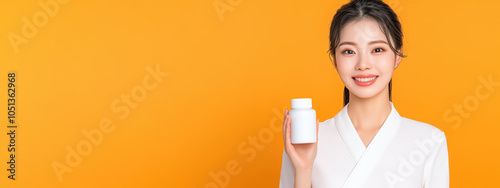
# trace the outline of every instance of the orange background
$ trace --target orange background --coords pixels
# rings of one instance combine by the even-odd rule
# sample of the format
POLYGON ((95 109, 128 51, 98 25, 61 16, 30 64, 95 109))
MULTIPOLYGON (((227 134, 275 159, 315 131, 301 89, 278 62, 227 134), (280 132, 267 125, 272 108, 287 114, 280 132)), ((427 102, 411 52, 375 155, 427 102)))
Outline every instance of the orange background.
MULTIPOLYGON (((320 122, 333 117, 342 107, 342 83, 328 57, 328 38, 330 22, 336 10, 347 1, 258 1, 236 0, 170 1, 82 1, 25 0, 21 1, 3 1, 0 7, 0 38, 1 84, 5 94, 0 101, 1 128, 0 147, 1 187, 278 187, 283 143, 281 129, 283 108, 290 108, 290 98, 311 97, 320 122), (7 178, 8 143, 7 126, 7 74, 10 70, 17 72, 17 161, 15 182, 7 178), (114 127, 110 133, 103 133, 102 142, 94 146, 71 171, 58 178, 51 165, 56 162, 66 165, 67 147, 76 149, 79 143, 89 142, 82 130, 98 130, 102 119, 109 119, 114 127), (23 17, 32 22, 34 14, 39 26, 34 36, 25 36, 28 42, 19 44, 17 54, 8 37, 10 32, 23 37, 23 17), (57 2, 58 10, 51 17, 39 3, 57 2), (140 97, 133 108, 119 101, 126 95, 140 97), (166 74, 159 83, 146 69, 157 69, 166 74), (230 178, 219 186, 211 174, 229 174, 230 178), (145 91, 144 78, 151 84, 156 84, 156 88, 145 91), (128 114, 112 109, 113 104, 129 110, 128 114), (214 4, 227 11, 218 12, 214 4)), ((498 55, 500 41, 499 0, 466 1, 388 0, 387 2, 400 16, 405 37, 403 50, 406 55, 393 77, 393 101, 401 116, 432 124, 444 131, 447 135, 450 160, 451 187, 498 187, 500 175, 499 148, 500 65, 498 55), (490 77, 497 85, 486 88, 479 80, 490 77), (454 111, 454 105, 465 105, 466 117, 454 111)))

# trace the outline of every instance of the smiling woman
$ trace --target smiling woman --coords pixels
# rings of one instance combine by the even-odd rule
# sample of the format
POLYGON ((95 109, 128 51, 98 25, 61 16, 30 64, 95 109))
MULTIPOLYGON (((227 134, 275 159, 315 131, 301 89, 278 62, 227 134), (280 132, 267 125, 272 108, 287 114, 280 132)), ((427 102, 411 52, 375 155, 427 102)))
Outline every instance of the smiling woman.
POLYGON ((401 25, 395 12, 386 4, 379 0, 354 0, 342 6, 336 13, 332 21, 330 33, 330 52, 333 57, 334 66, 345 86, 344 93, 344 108, 332 118, 318 124, 318 142, 309 144, 292 144, 290 140, 291 124, 289 112, 285 110, 284 130, 284 147, 281 172, 280 187, 356 187, 415 187, 436 188, 449 187, 449 172, 447 143, 444 132, 429 124, 402 117, 398 113, 391 100, 392 76, 404 56, 402 52, 402 34, 401 25))
POLYGON ((334 56, 334 64, 338 72, 340 77, 348 89, 347 92, 352 93, 344 101, 344 105, 348 103, 350 98, 355 97, 359 97, 366 98, 375 94, 384 89, 383 95, 388 97, 390 91, 385 89, 391 82, 392 75, 395 68, 399 65, 401 58, 397 53, 401 47, 400 45, 396 46, 395 52, 391 51, 391 46, 387 41, 386 37, 375 20, 369 17, 363 17, 352 21, 345 25, 341 32, 339 45, 337 47, 333 46, 331 51, 334 56), (357 32, 349 32, 351 31, 359 31, 357 32), (359 88, 355 86, 363 86, 359 88))
MULTIPOLYGON (((397 16, 389 6, 385 5, 388 9, 387 10, 390 14, 383 11, 362 11, 356 12, 357 10, 350 10, 344 9, 344 11, 339 10, 340 14, 336 14, 330 30, 330 53, 332 54, 335 67, 337 68, 336 58, 337 54, 336 50, 344 44, 353 46, 357 44, 352 41, 340 41, 340 36, 342 32, 347 32, 343 29, 347 24, 349 22, 365 21, 368 19, 376 22, 376 24, 366 25, 360 24, 362 28, 358 25, 357 29, 362 32, 361 40, 364 41, 373 37, 374 41, 369 41, 369 45, 379 43, 383 43, 385 48, 377 48, 373 50, 378 53, 390 49, 399 57, 396 67, 400 64, 401 57, 406 57, 402 54, 401 50, 403 43, 403 35, 400 23, 397 16)), ((344 106, 349 102, 349 92, 348 87, 344 87, 344 106)), ((392 84, 392 79, 388 84, 389 99, 391 102, 392 84)), ((378 7, 363 7, 366 8, 381 8, 379 4, 378 7)), ((349 49, 348 53, 353 53, 355 52, 349 49)), ((345 50, 341 50, 342 53, 345 53, 345 50)), ((350 33, 344 33, 345 35, 350 33)))

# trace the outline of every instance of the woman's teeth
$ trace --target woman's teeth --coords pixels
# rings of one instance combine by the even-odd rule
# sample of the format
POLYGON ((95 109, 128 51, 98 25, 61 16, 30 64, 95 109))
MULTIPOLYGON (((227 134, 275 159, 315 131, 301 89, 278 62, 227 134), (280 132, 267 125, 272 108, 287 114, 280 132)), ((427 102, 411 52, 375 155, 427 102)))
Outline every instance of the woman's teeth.
POLYGON ((375 77, 367 78, 354 78, 356 81, 361 82, 368 82, 373 80, 378 77, 376 75, 375 77))

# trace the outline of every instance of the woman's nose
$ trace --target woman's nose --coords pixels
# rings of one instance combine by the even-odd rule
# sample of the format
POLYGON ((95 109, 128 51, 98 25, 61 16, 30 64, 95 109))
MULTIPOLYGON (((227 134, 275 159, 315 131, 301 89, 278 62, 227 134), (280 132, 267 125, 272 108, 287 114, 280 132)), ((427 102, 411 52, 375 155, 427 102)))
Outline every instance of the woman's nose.
POLYGON ((363 55, 360 55, 357 63, 355 68, 357 69, 355 70, 368 70, 372 68, 372 65, 369 58, 363 55))

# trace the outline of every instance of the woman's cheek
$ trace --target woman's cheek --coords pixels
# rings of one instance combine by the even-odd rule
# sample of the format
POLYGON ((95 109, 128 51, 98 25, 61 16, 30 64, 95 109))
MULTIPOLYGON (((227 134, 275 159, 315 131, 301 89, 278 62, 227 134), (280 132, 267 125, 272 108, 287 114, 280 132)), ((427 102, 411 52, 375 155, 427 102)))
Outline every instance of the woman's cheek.
POLYGON ((392 72, 394 65, 395 60, 394 57, 391 56, 391 54, 385 54, 382 56, 378 57, 376 62, 378 62, 378 68, 385 71, 384 72, 390 71, 391 72, 392 72))
POLYGON ((352 73, 351 71, 355 69, 352 67, 352 63, 351 63, 345 60, 347 59, 341 59, 343 60, 338 59, 339 61, 337 63, 337 69, 341 78, 344 82, 347 82, 350 78, 352 73))

